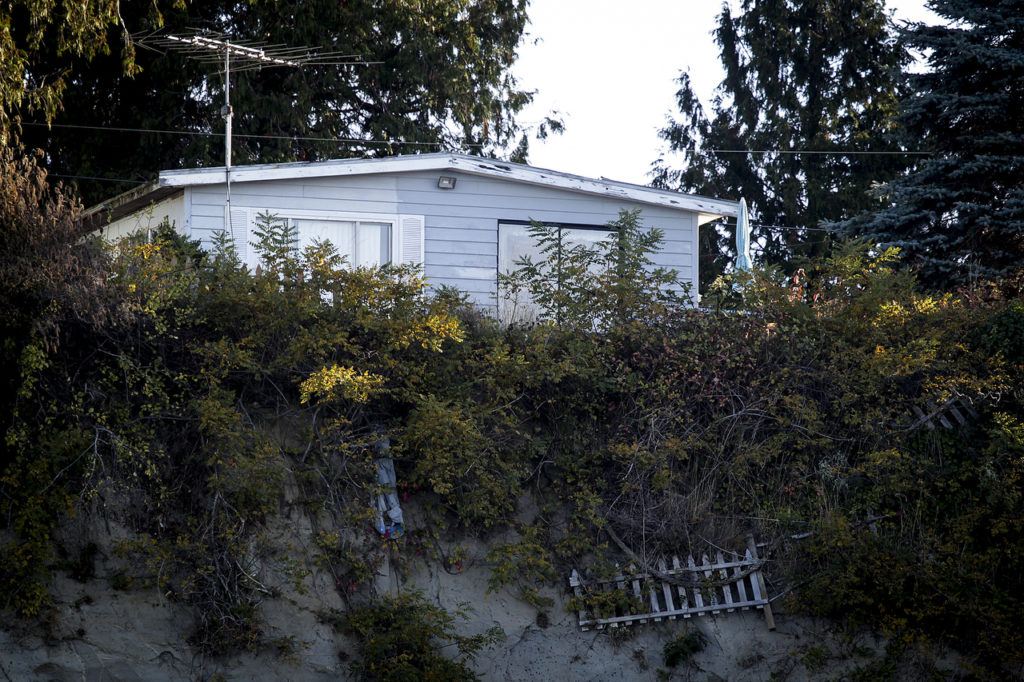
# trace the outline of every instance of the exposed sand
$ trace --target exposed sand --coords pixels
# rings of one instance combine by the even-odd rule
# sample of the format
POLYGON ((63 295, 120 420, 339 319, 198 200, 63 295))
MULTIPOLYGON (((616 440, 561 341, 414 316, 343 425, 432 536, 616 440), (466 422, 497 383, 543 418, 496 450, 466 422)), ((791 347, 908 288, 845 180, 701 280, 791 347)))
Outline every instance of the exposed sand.
MULTIPOLYGON (((746 612, 622 628, 616 631, 579 631, 575 615, 566 611, 567 587, 545 586, 541 593, 554 601, 545 628, 538 624, 538 612, 507 589, 488 595, 489 569, 482 561, 487 548, 478 542, 461 542, 468 553, 464 571, 454 575, 423 559, 412 560, 411 574, 400 576, 385 564, 374 586, 379 593, 414 588, 448 610, 467 603, 471 610, 468 620, 458 622, 461 633, 477 634, 497 625, 506 633, 504 641, 480 654, 473 665, 484 680, 702 680, 833 679, 881 654, 881 642, 865 635, 852 640, 825 623, 776 611, 777 630, 769 631, 760 612, 746 612), (689 628, 697 628, 707 636, 707 648, 688 662, 668 671, 663 664, 663 645, 689 628)), ((208 679, 217 672, 225 679, 336 680, 350 678, 347 661, 356 653, 354 644, 317 619, 317 611, 344 608, 331 579, 309 562, 310 573, 297 590, 294 581, 276 580, 281 596, 267 599, 262 606, 266 640, 278 642, 264 651, 221 659, 201 656, 185 641, 193 624, 190 612, 152 589, 120 591, 111 588, 110 577, 123 567, 110 551, 113 539, 98 525, 88 530, 101 548, 94 579, 82 584, 61 575, 54 581, 59 615, 51 638, 20 631, 12 624, 0 632, 0 680, 159 680, 208 679)), ((297 513, 275 523, 277 540, 305 557, 313 556, 309 521, 297 513)), ((274 581, 274 567, 264 566, 268 579, 274 581)))

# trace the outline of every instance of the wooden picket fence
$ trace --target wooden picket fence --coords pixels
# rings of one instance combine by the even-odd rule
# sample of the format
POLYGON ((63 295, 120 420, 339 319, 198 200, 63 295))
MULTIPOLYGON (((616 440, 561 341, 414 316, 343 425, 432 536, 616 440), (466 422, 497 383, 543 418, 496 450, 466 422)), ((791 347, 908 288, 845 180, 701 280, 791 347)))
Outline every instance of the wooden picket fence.
POLYGON ((613 614, 604 614, 600 617, 583 609, 578 612, 579 626, 584 630, 609 628, 669 620, 755 609, 763 611, 768 629, 775 629, 774 620, 754 542, 751 538, 743 555, 733 554, 727 559, 720 550, 712 563, 704 553, 699 564, 690 554, 684 562, 673 556, 671 568, 660 562, 655 575, 637 571, 632 565, 619 575, 607 580, 583 581, 574 568, 569 583, 579 601, 585 601, 587 596, 599 598, 601 594, 619 590, 632 599, 615 600, 619 605, 613 614))
POLYGON ((969 421, 978 420, 978 414, 974 409, 970 401, 962 397, 955 397, 938 406, 933 401, 927 401, 924 409, 916 405, 911 406, 912 418, 909 428, 912 430, 924 426, 933 431, 939 426, 947 430, 959 429, 967 425, 969 421))

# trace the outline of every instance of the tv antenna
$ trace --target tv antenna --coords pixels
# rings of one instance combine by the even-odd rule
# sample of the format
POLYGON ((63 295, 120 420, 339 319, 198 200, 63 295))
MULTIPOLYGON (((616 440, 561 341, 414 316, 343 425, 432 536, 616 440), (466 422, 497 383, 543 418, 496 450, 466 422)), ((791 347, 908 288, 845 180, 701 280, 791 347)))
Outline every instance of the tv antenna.
POLYGON ((270 44, 264 41, 231 41, 225 34, 198 30, 176 35, 153 32, 131 36, 135 43, 143 47, 162 53, 173 51, 204 64, 222 66, 224 82, 224 104, 221 109, 221 115, 225 121, 225 150, 226 214, 230 222, 232 147, 232 129, 233 111, 230 100, 231 74, 236 73, 283 67, 300 68, 314 66, 362 66, 382 63, 366 61, 356 54, 346 54, 342 51, 319 52, 319 47, 289 47, 283 44, 270 44))

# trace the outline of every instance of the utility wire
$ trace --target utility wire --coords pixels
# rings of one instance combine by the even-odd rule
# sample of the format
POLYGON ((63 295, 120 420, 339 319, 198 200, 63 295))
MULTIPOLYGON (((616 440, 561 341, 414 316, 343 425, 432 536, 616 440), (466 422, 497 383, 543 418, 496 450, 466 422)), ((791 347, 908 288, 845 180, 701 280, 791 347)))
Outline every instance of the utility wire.
MULTIPOLYGON (((443 147, 446 143, 440 142, 410 141, 377 139, 318 137, 279 135, 241 134, 236 133, 232 136, 238 138, 295 141, 327 142, 349 144, 397 145, 443 147)), ((73 124, 48 124, 40 122, 22 122, 23 126, 43 127, 108 132, 124 132, 206 137, 223 137, 226 133, 213 131, 195 131, 175 129, 157 129, 113 126, 100 126, 73 124)), ((481 148, 487 145, 477 143, 466 143, 461 146, 481 148)))
POLYGON ((64 174, 47 172, 48 176, 70 179, 74 179, 98 181, 104 181, 140 185, 146 182, 142 180, 133 180, 122 178, 116 178, 92 176, 64 174))
POLYGON ((815 155, 911 155, 932 156, 935 152, 919 151, 885 150, 794 150, 772 149, 753 150, 739 149, 708 149, 707 152, 717 154, 753 154, 757 155, 774 154, 789 154, 794 155, 798 154, 815 155))
POLYGON ((832 232, 836 231, 830 228, 814 227, 789 226, 787 225, 774 225, 768 224, 752 223, 751 227, 758 227, 776 230, 792 230, 811 231, 832 232))
MULTIPOLYGON (((835 232, 835 230, 831 228, 815 227, 807 227, 791 225, 782 225, 766 224, 751 222, 750 224, 752 228, 757 227, 778 230, 820 231, 825 232, 835 232)), ((723 227, 732 228, 736 228, 736 223, 727 223, 722 223, 723 227)))
MULTIPOLYGON (((328 142, 332 143, 442 147, 446 145, 442 142, 408 141, 389 139, 340 138, 328 137, 257 134, 233 134, 238 138, 293 141, 328 142)), ((703 153, 714 154, 803 154, 826 155, 908 155, 931 156, 934 152, 918 151, 880 150, 794 150, 772 149, 753 150, 733 149, 706 149, 703 153)), ((44 127, 111 132, 124 132, 209 137, 223 137, 226 133, 213 131, 197 131, 177 129, 162 129, 72 124, 48 124, 40 122, 23 122, 22 126, 44 127)), ((481 148, 487 145, 479 143, 466 143, 461 146, 481 148)), ((683 150, 682 154, 700 154, 699 150, 683 150)))

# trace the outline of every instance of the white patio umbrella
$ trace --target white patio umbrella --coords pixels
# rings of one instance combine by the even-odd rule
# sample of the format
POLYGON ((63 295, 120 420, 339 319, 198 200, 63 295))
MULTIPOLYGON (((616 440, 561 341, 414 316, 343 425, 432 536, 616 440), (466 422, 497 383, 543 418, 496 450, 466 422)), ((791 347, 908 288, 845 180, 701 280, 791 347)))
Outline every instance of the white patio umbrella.
POLYGON ((750 251, 750 234, 749 213, 745 199, 741 198, 737 215, 736 236, 736 250, 737 254, 735 267, 737 271, 749 271, 752 267, 752 263, 750 251))

